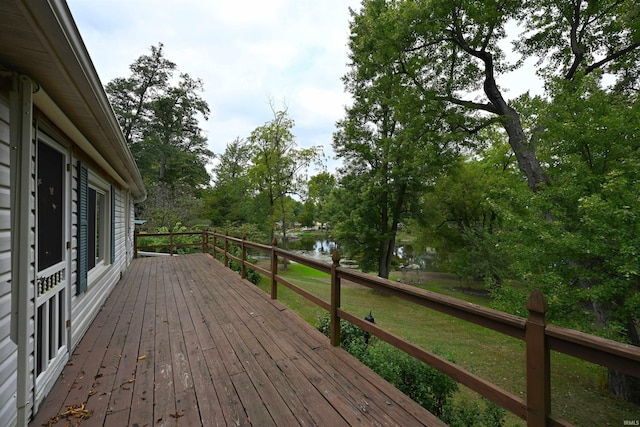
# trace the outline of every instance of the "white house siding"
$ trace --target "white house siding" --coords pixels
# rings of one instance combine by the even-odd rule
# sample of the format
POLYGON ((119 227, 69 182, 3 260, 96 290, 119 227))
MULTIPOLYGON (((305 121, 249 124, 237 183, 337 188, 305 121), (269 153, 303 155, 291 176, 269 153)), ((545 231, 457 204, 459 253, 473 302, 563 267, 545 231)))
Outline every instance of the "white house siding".
MULTIPOLYGON (((19 356, 18 347, 10 338, 11 324, 11 313, 12 295, 11 291, 12 269, 11 255, 12 247, 12 215, 18 214, 11 205, 10 178, 11 173, 10 132, 10 110, 8 100, 0 95, 0 419, 3 425, 13 426, 18 420, 18 372, 19 356)), ((35 330, 34 290, 35 258, 34 248, 35 236, 35 183, 32 179, 27 186, 30 197, 27 217, 29 232, 25 240, 28 241, 29 277, 26 281, 29 305, 26 315, 27 320, 26 331, 28 338, 24 356, 27 368, 26 393, 32 396, 35 382, 34 361, 35 342, 33 334, 35 330)), ((29 170, 32 175, 35 169, 35 144, 32 140, 30 151, 29 170)), ((27 399, 25 406, 25 416, 30 418, 33 408, 33 399, 27 399)))
POLYGON ((131 199, 131 195, 127 194, 126 203, 127 211, 124 215, 128 215, 128 222, 127 245, 128 255, 127 260, 129 264, 132 261, 134 256, 134 241, 135 219, 135 210, 134 205, 131 199))
POLYGON ((78 199, 77 190, 77 159, 73 159, 72 220, 72 253, 71 320, 71 351, 77 345, 120 278, 122 273, 129 264, 125 247, 125 228, 126 216, 124 209, 125 192, 114 187, 111 189, 116 193, 115 246, 115 262, 107 268, 99 278, 89 282, 87 292, 77 295, 76 291, 77 269, 77 232, 77 203, 78 199))
POLYGON ((128 218, 125 209, 125 193, 113 187, 115 194, 115 204, 116 202, 115 211, 116 216, 115 227, 115 258, 114 267, 118 272, 119 276, 123 273, 129 263, 127 255, 126 240, 126 236, 127 232, 126 227, 128 218))
POLYGON ((3 425, 11 425, 15 423, 17 415, 16 404, 17 374, 17 347, 10 337, 11 299, 11 253, 10 194, 10 162, 9 139, 9 107, 5 99, 0 98, 0 420, 3 420, 3 425))

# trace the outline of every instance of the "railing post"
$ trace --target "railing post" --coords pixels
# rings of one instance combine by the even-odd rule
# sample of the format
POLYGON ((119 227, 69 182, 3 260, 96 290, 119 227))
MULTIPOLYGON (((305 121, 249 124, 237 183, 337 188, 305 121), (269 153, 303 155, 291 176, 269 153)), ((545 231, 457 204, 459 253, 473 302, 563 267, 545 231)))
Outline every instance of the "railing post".
POLYGON ((341 280, 337 274, 337 267, 339 267, 340 259, 340 254, 335 250, 332 255, 331 278, 330 314, 330 341, 332 346, 336 347, 340 345, 341 338, 340 337, 340 319, 338 315, 338 310, 341 305, 341 280))
POLYGON ((207 229, 203 227, 201 240, 202 246, 202 253, 208 253, 208 244, 207 240, 208 238, 207 229))
POLYGON ((173 231, 170 231, 170 256, 173 256, 173 252, 174 238, 173 231))
POLYGON ((527 303, 527 308, 529 316, 526 322, 525 338, 526 342, 527 390, 527 427, 540 427, 547 426, 551 408, 550 367, 550 353, 547 343, 545 332, 547 305, 543 295, 537 288, 531 295, 527 303))
POLYGON ((278 272, 278 263, 276 250, 277 244, 277 240, 275 236, 272 242, 271 255, 271 299, 277 299, 277 281, 276 276, 278 272))
POLYGON ((224 263, 225 267, 229 268, 229 262, 228 251, 229 247, 228 240, 228 231, 225 232, 224 241, 224 263))
POLYGON ((246 246, 245 248, 246 233, 243 233, 242 237, 241 248, 241 275, 242 279, 246 279, 246 266, 245 262, 246 260, 246 246))
POLYGON ((213 235, 213 258, 217 260, 217 232, 214 228, 213 235))
POLYGON ((134 241, 133 239, 134 247, 134 258, 137 258, 138 256, 138 231, 134 229, 134 241))

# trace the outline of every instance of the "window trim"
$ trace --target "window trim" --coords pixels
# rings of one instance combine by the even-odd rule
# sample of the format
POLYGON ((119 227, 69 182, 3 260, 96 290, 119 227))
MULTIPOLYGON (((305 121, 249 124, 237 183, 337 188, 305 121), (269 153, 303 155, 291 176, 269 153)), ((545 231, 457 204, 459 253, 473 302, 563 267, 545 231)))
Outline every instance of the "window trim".
POLYGON ((99 244, 95 250, 95 264, 92 268, 88 268, 88 285, 97 280, 110 265, 111 232, 110 228, 112 223, 111 218, 111 193, 111 186, 103 179, 96 174, 91 170, 89 170, 88 179, 88 189, 95 191, 96 195, 101 194, 101 202, 99 207, 96 199, 96 219, 99 219, 99 230, 96 226, 95 232, 101 234, 94 236, 88 236, 90 239, 99 236, 100 240, 99 244))
POLYGON ((76 295, 85 292, 94 282, 98 280, 113 263, 113 230, 114 226, 112 205, 113 199, 112 193, 114 189, 107 181, 88 168, 86 164, 78 160, 78 243, 77 284, 76 295), (95 254, 102 254, 97 256, 93 267, 89 268, 89 247, 91 239, 96 239, 95 235, 90 235, 89 219, 89 196, 90 190, 101 195, 101 206, 97 206, 99 210, 100 227, 99 232, 100 242, 95 254))

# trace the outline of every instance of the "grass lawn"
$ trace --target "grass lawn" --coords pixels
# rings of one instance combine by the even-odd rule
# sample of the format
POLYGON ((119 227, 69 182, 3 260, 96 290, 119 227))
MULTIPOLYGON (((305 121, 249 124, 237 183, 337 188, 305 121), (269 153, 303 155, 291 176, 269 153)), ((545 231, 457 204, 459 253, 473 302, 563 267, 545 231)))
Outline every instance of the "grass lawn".
MULTIPOLYGON (((526 391, 525 372, 525 349, 524 342, 448 316, 391 296, 382 296, 367 288, 343 282, 342 291, 342 308, 362 317, 371 311, 378 325, 423 347, 451 357, 455 362, 472 372, 517 395, 524 397, 526 391)), ((609 396, 606 390, 606 369, 562 354, 552 352, 552 414, 580 426, 618 426, 623 424, 623 420, 636 420, 640 418, 640 408, 609 396)), ((489 298, 483 295, 481 286, 471 284, 440 275, 419 287, 482 305, 489 305, 489 298)), ((291 262, 288 271, 278 271, 290 281, 327 301, 330 295, 329 276, 302 265, 291 262)), ((283 286, 279 286, 278 299, 297 313, 306 321, 315 326, 325 311, 283 286)), ((477 399, 476 393, 461 387, 457 399, 477 399)), ((508 413, 507 426, 526 425, 524 421, 508 413)), ((264 277, 259 287, 269 292, 269 279, 264 277)))

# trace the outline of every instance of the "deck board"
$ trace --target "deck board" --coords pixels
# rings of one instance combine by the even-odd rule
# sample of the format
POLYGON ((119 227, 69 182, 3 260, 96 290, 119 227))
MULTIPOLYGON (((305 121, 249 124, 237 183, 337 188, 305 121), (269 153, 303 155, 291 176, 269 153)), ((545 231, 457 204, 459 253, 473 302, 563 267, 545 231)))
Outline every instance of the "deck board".
MULTIPOLYGON (((114 290, 74 352, 68 365, 29 426, 45 425, 69 406, 83 404, 94 414, 80 425, 181 426, 264 426, 433 425, 443 425, 436 418, 342 350, 330 346, 329 340, 280 303, 205 254, 139 259, 134 261, 114 290)), ((75 424, 77 420, 61 419, 56 425, 75 424)))

